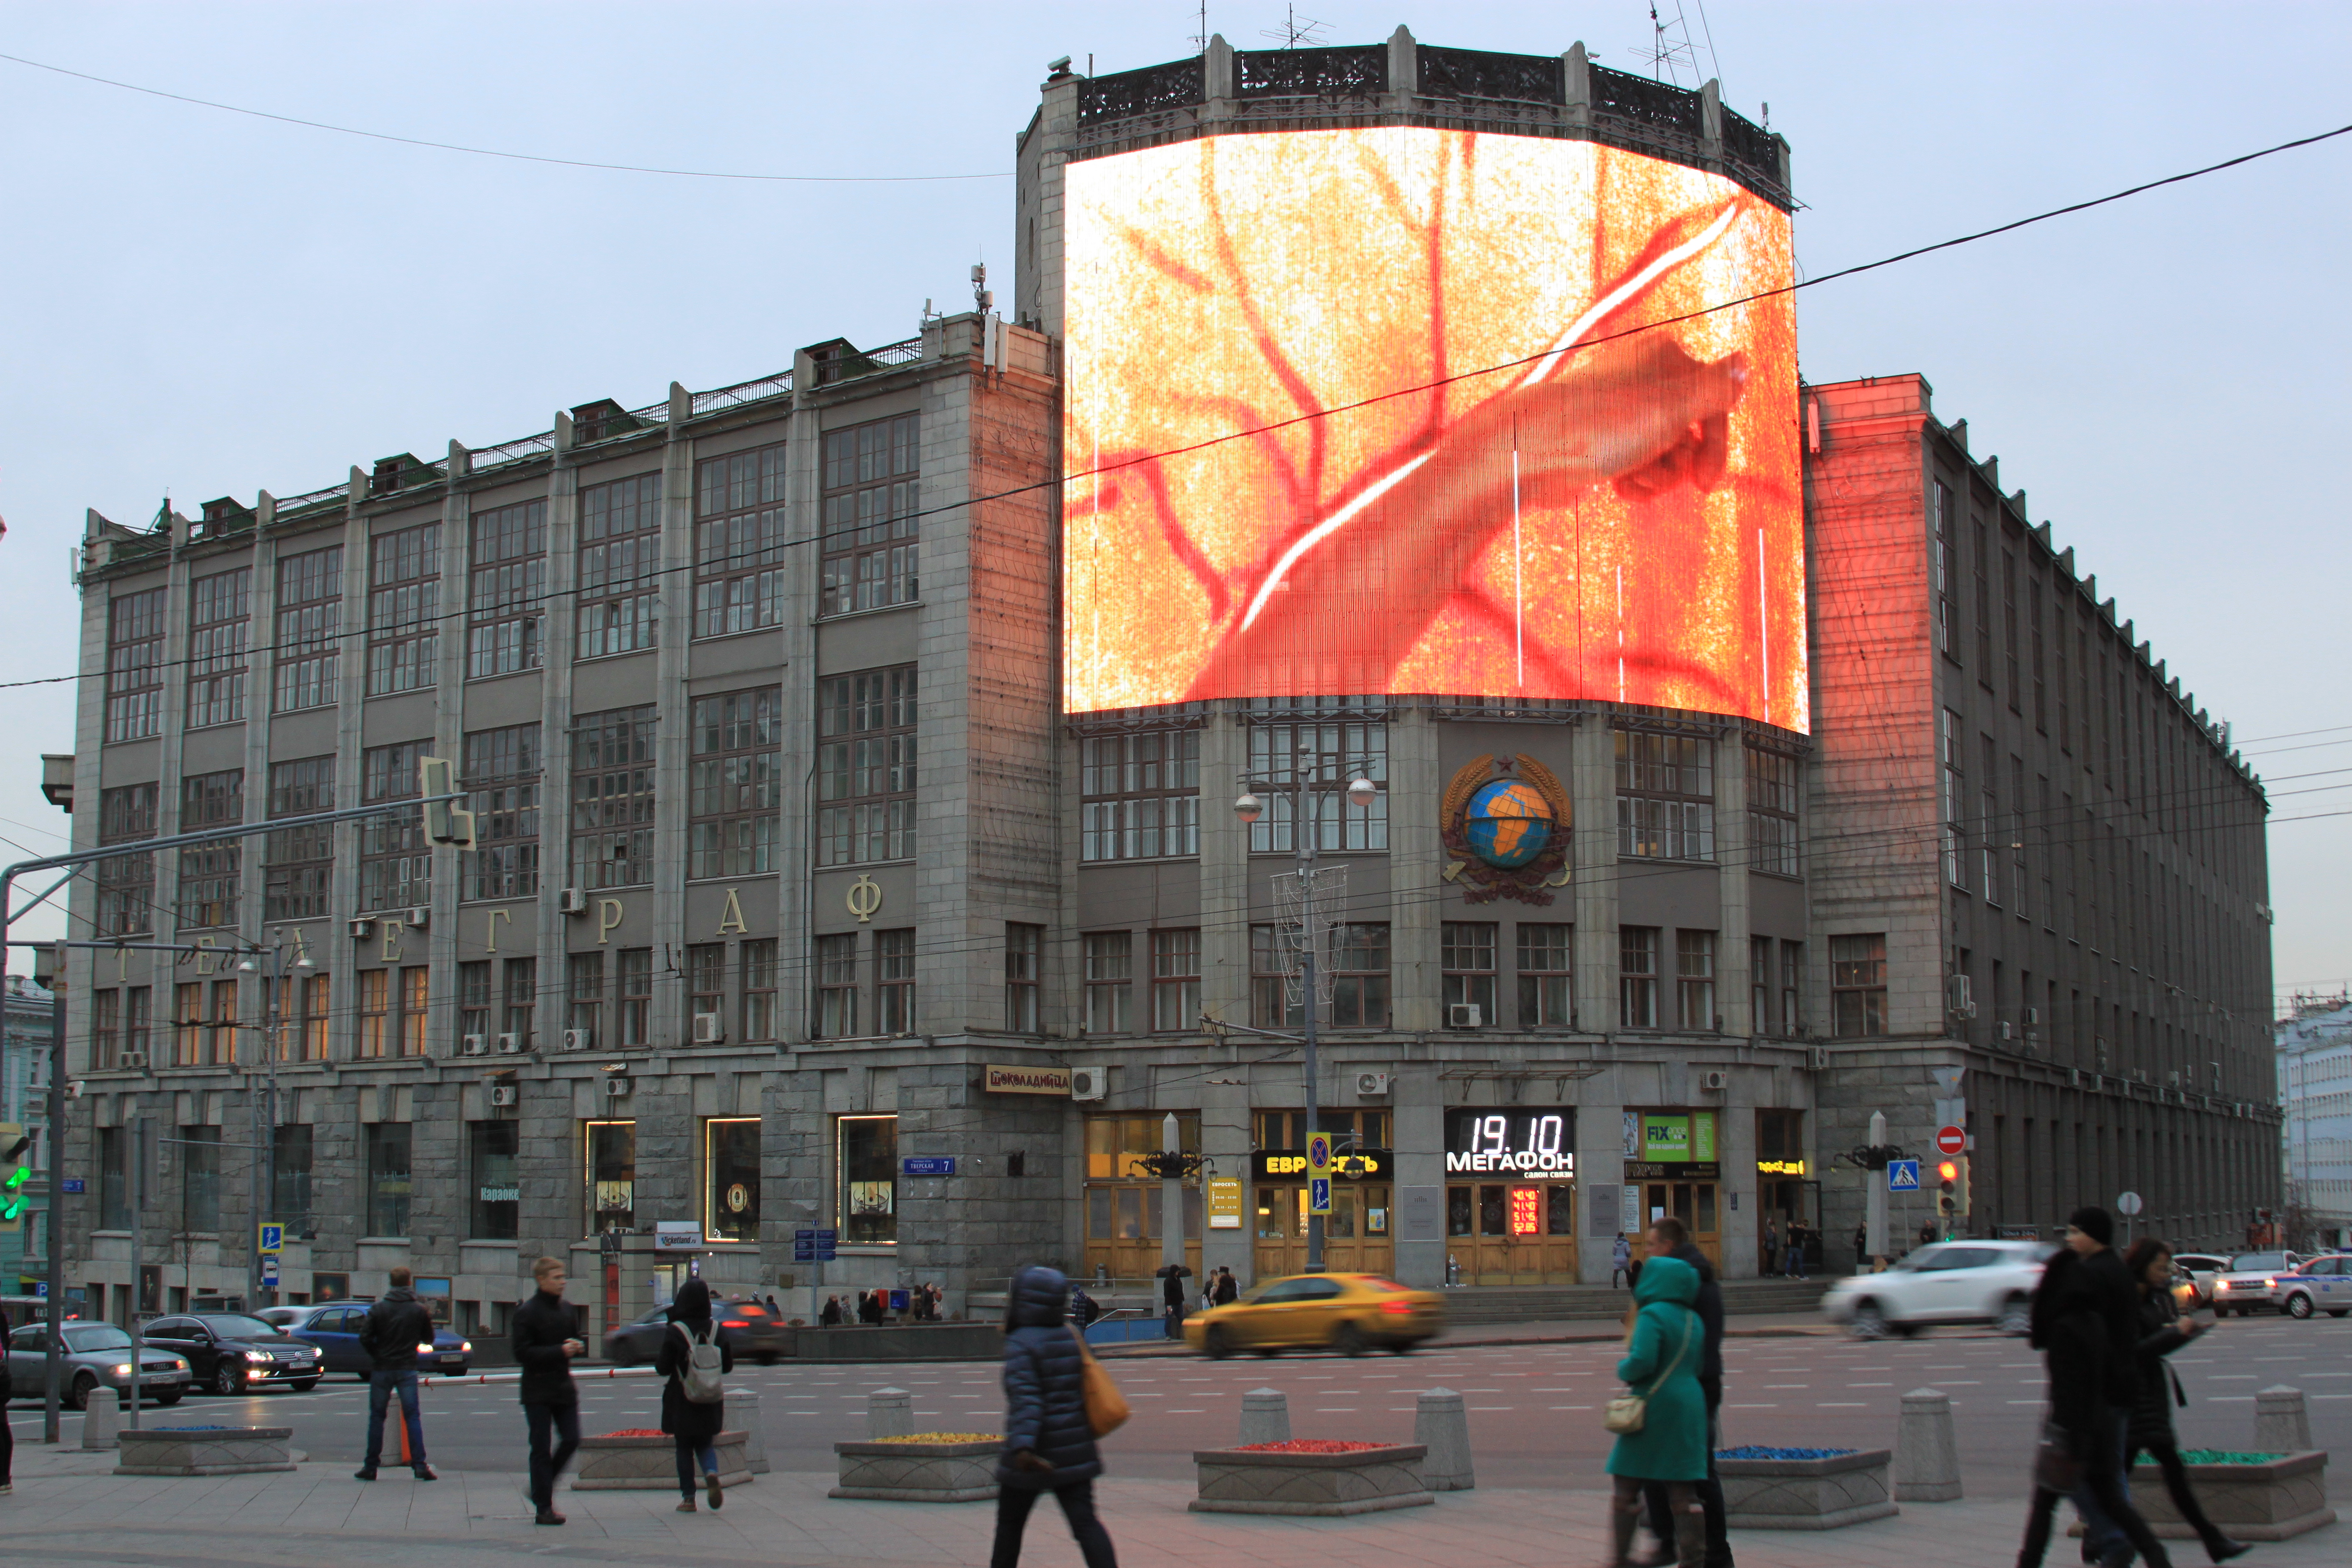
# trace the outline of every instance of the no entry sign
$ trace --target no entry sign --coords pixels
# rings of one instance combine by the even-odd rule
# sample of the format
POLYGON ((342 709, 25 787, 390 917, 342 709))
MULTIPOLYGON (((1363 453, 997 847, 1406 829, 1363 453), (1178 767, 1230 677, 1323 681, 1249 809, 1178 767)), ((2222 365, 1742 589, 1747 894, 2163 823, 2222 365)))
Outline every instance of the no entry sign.
POLYGON ((1962 1128, 1948 1125, 1939 1129, 1936 1136, 1936 1146, 1939 1153, 1946 1156, 1955 1156, 1964 1153, 1967 1149, 1967 1135, 1962 1128))

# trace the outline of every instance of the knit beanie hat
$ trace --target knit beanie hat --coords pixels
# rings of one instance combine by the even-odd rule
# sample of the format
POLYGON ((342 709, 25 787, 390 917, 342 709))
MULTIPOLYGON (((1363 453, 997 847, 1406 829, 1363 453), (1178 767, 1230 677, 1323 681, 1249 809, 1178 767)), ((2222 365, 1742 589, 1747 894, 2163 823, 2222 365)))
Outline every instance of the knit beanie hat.
POLYGON ((2084 1206, 2070 1215, 2067 1222, 2070 1226, 2082 1232, 2104 1247, 2112 1245, 2114 1233, 2113 1221, 2106 1210, 2096 1206, 2084 1206))

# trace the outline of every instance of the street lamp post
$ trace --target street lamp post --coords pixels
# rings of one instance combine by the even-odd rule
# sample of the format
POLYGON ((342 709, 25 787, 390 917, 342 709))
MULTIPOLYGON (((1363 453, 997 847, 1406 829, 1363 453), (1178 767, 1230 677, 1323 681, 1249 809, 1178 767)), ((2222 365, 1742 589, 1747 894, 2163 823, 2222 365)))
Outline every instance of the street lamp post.
MULTIPOLYGON (((276 1068, 279 1054, 279 1035, 282 1025, 280 995, 286 968, 282 928, 272 928, 270 946, 250 952, 238 966, 241 972, 264 973, 264 1021, 261 1038, 263 1085, 253 1093, 252 1116, 261 1178, 251 1185, 251 1247, 248 1256, 247 1310, 257 1310, 261 1303, 263 1263, 260 1230, 275 1203, 275 1138, 278 1109, 276 1068)), ((298 944, 294 968, 304 971, 313 967, 308 952, 298 944)))
MULTIPOLYGON (((1318 1044, 1319 986, 1317 966, 1318 942, 1315 899, 1315 865, 1318 850, 1319 825, 1312 818, 1309 783, 1315 769, 1315 748, 1299 745, 1290 773, 1291 826, 1300 893, 1300 961, 1303 1012, 1302 1047, 1306 1132, 1310 1144, 1319 1130, 1318 1044)), ((1326 1226, 1323 1214, 1309 1211, 1306 1273, 1323 1272, 1326 1226)), ((1360 773, 1346 786, 1347 800, 1360 807, 1369 807, 1379 793, 1376 785, 1360 773)), ((1264 802, 1247 787, 1235 802, 1235 816, 1245 825, 1255 824, 1263 814, 1264 802)))

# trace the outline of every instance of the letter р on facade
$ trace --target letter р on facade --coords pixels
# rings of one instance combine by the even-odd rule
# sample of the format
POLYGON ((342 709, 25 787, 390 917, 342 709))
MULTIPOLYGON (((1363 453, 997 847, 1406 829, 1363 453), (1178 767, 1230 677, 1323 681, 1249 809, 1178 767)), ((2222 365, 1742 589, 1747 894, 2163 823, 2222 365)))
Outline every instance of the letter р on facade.
MULTIPOLYGON (((1851 1151, 1874 1110, 1915 1152, 1948 1120, 1971 1138, 1955 1212, 1975 1230, 2047 1233, 2076 1194, 2135 1189, 2177 1243, 2226 1248, 2280 1195, 2263 1040, 2235 1001, 2270 986, 2262 791, 2214 723, 1912 374, 1801 386, 1786 299, 1689 314, 1791 277, 1790 149, 1718 100, 1591 64, 1420 44, 1403 30, 1382 44, 1204 55, 1088 79, 1056 74, 1019 142, 1011 320, 952 314, 879 348, 818 341, 772 376, 635 406, 585 400, 536 437, 375 461, 307 494, 213 502, 154 532, 89 519, 74 836, 112 856, 73 889, 78 921, 154 942, 300 942, 312 964, 273 998, 226 963, 198 975, 135 952, 72 954, 70 1069, 86 1091, 60 1158, 91 1178, 58 1228, 85 1310, 126 1318, 134 1223, 153 1257, 203 1216, 248 1214, 247 1161, 209 1165, 130 1213, 124 1121, 173 1090, 192 1142, 247 1141, 246 1071, 276 1018, 280 1300, 373 1294, 406 1265, 467 1332, 501 1331, 539 1254, 567 1256, 602 1321, 648 1308, 687 1239, 719 1289, 774 1293, 793 1316, 844 1289, 938 1280, 957 1310, 1026 1260, 1148 1278, 1176 1226, 1191 1267, 1264 1279, 1305 1262, 1310 1134, 1295 1058, 1202 1071, 1214 1022, 1295 1032, 1306 1007, 1270 876, 1292 869, 1302 833, 1348 884, 1318 955, 1328 1265, 1427 1285, 1602 1281, 1615 1232, 1673 1213, 1731 1278, 1756 1273, 1767 1219, 1842 1246, 1862 1211, 1851 1151), (140 845, 214 820, 267 823, 364 800, 402 815, 166 853, 140 845), (472 843, 439 843, 415 825, 420 758, 449 759, 472 843), (1172 1215, 1150 1168, 1170 1112, 1202 1166, 1172 1215), (793 1260, 794 1231, 836 1236, 835 1258, 793 1260)), ((225 1220, 194 1248, 188 1290, 239 1293, 251 1242, 225 1220)))

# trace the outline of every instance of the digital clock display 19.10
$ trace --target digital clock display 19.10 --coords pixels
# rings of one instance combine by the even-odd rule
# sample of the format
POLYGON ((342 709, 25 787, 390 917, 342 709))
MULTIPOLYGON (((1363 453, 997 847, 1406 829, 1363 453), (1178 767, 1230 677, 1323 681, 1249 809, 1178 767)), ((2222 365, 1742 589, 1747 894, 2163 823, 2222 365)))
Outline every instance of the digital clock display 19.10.
POLYGON ((1574 1177, 1574 1114, 1572 1110, 1457 1109, 1445 1112, 1445 1158, 1448 1176, 1489 1175, 1522 1181, 1567 1181, 1574 1177))

